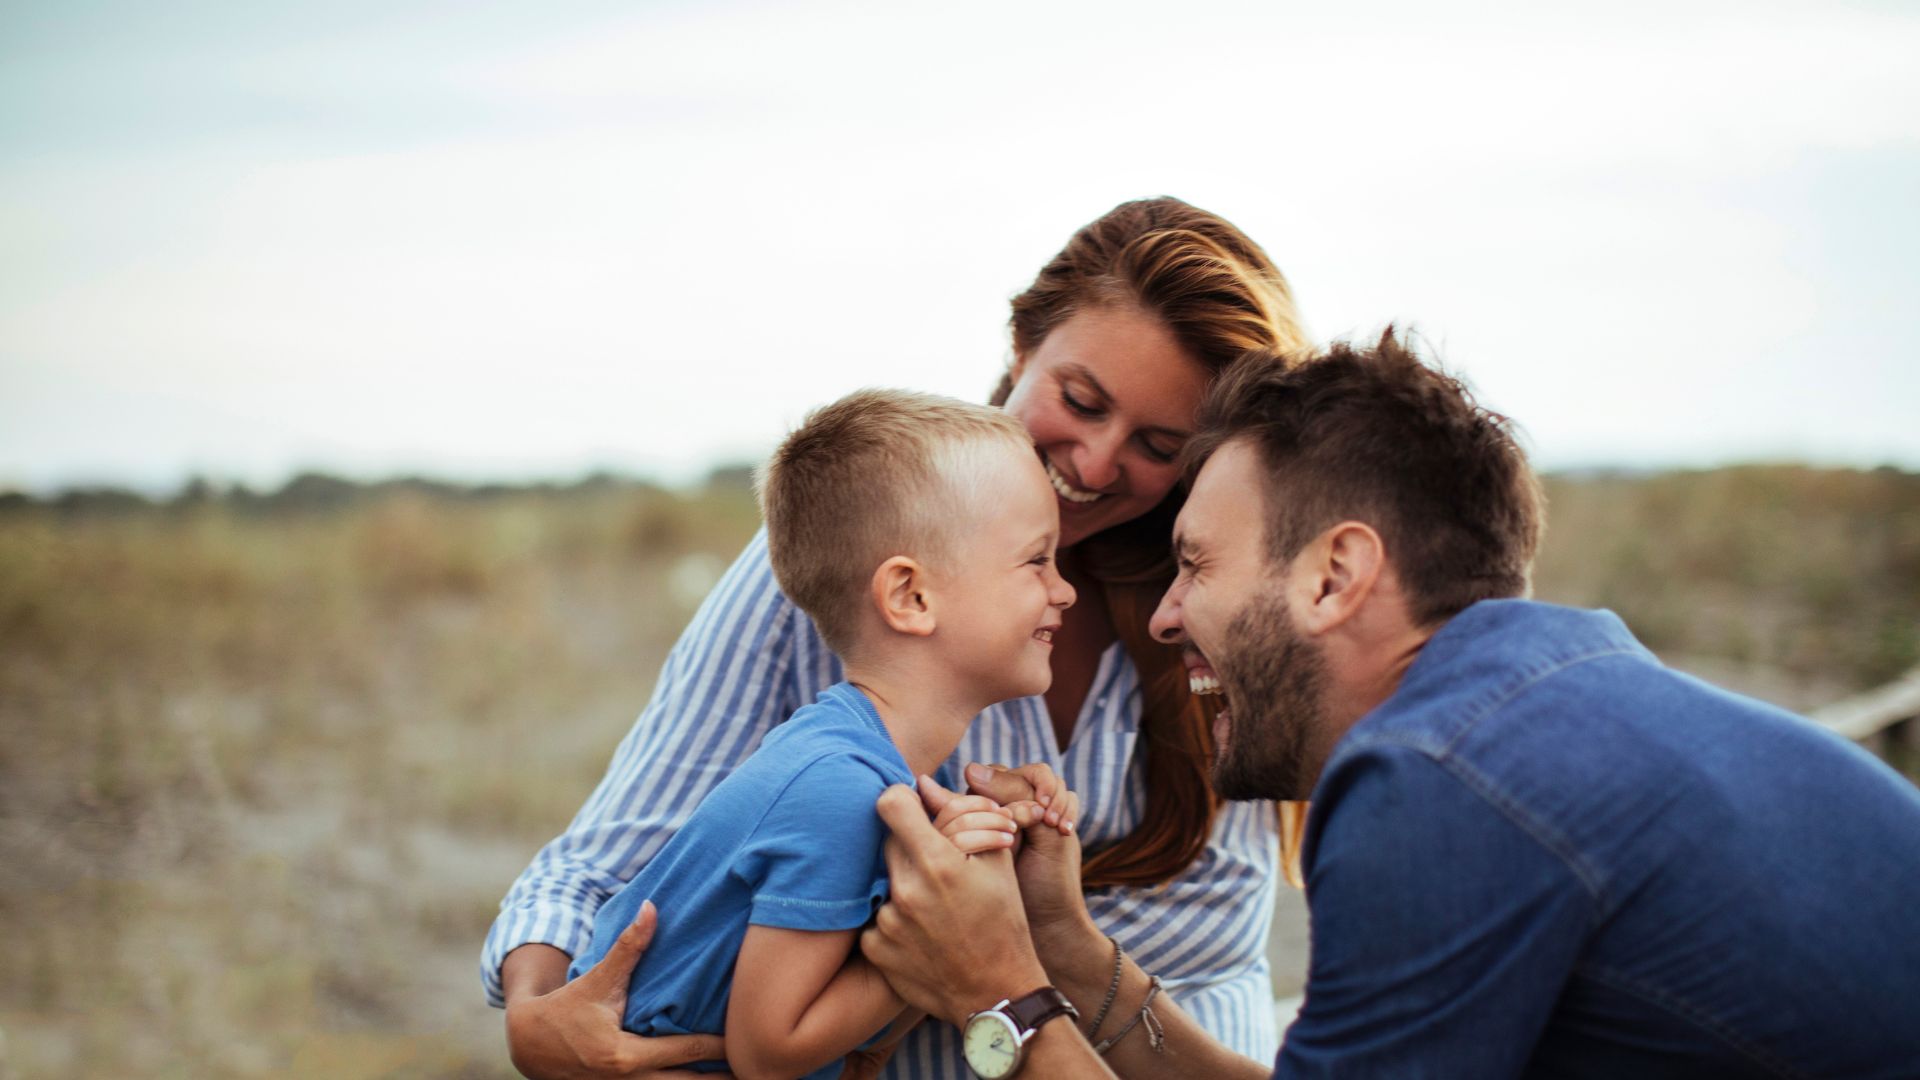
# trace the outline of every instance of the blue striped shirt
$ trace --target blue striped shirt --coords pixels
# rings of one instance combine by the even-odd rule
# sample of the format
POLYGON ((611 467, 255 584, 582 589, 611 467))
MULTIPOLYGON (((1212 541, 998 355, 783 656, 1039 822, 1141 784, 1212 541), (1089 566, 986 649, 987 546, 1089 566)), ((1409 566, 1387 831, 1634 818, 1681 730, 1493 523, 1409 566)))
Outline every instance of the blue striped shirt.
MULTIPOLYGON (((701 607, 665 662, 651 701, 620 745, 605 776, 565 832, 545 846, 510 888, 483 948, 480 971, 489 1003, 503 1005, 499 968, 506 954, 524 943, 545 943, 577 956, 588 946, 596 910, 659 851, 705 795, 754 750, 766 732, 842 678, 842 669, 808 617, 782 595, 770 569, 763 532, 752 540, 701 607)), ((1109 887, 1088 891, 1089 912, 1212 1036, 1248 1058, 1272 1060, 1278 1045, 1266 950, 1278 872, 1277 814, 1271 801, 1225 803, 1201 858, 1162 888, 1109 887)), ((1048 763, 1083 799, 1080 837, 1091 848, 1120 840, 1135 827, 1144 806, 1144 766, 1136 750, 1141 704, 1136 671, 1119 644, 1106 650, 1066 750, 1060 750, 1042 697, 1020 699, 993 706, 976 719, 950 763, 955 772, 969 762, 1048 763)), ((955 1028, 926 1022, 907 1038, 888 1066, 888 1076, 969 1080, 955 1028)))

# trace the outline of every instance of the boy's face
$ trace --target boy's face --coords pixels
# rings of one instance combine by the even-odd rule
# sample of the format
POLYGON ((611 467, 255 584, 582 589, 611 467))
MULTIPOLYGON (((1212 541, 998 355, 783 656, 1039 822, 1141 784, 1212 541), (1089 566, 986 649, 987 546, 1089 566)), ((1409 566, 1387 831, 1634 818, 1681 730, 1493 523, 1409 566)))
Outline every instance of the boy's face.
POLYGON ((993 444, 980 450, 974 498, 958 502, 951 523, 952 553, 940 577, 942 585, 936 636, 943 639, 942 652, 968 687, 977 687, 989 702, 1041 694, 1051 685, 1052 633, 1061 623, 1061 612, 1075 601, 1074 589, 1061 578, 1055 560, 1060 523, 1054 492, 1037 457, 1010 444, 993 444))

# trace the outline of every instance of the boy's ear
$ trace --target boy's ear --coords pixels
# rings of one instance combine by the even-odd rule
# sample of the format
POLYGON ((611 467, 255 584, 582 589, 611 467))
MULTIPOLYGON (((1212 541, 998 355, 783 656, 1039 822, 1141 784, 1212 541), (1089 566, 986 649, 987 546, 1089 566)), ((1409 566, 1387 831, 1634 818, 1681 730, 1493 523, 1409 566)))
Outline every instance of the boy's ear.
POLYGON ((928 578, 925 569, 915 560, 907 556, 892 556, 876 569, 870 584, 872 600, 886 627, 896 632, 918 636, 929 636, 934 632, 935 622, 931 600, 927 594, 928 578))

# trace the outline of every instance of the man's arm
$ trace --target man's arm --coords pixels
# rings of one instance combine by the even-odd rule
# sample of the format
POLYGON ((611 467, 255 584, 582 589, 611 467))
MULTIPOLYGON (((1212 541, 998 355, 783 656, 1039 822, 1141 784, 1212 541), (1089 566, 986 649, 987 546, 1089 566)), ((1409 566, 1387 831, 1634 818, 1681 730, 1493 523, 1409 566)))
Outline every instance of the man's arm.
POLYGON ((1311 962, 1305 1006, 1285 1039, 1279 1072, 1282 1077, 1352 1076, 1518 1076, 1529 1060, 1597 916, 1598 900, 1566 860, 1546 845, 1552 833, 1516 806, 1493 803, 1431 758, 1406 747, 1372 748, 1341 763, 1323 780, 1314 809, 1314 859, 1307 883, 1313 911, 1311 962))
POLYGON ((748 927, 736 966, 726 1021, 726 1044, 728 1064, 741 1079, 803 1075, 849 1053, 902 1013, 906 1005, 874 967, 853 951, 855 931, 809 931, 754 925, 748 927))

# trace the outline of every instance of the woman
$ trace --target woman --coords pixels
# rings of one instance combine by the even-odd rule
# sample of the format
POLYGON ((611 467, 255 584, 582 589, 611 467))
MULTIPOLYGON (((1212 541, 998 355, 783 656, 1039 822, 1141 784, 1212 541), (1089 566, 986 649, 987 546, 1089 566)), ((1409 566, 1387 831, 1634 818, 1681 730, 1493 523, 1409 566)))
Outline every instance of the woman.
MULTIPOLYGON (((1264 804, 1223 804, 1209 791, 1210 723, 1202 698, 1191 698, 1177 653, 1151 640, 1147 622, 1172 576, 1169 533, 1180 502, 1176 459, 1210 379, 1248 348, 1306 345, 1286 281, 1261 249, 1225 220, 1172 198, 1127 202, 1080 230, 1012 304, 1013 363, 992 398, 1028 427, 1059 497, 1061 569, 1080 595, 1054 639, 1054 681, 1046 696, 996 705, 977 721, 950 767, 972 762, 1046 762, 1081 794, 1088 910, 1214 1036, 1248 1057, 1271 1058, 1276 1048, 1265 947, 1276 877, 1276 815, 1264 804)), ((770 728, 840 678, 840 666, 808 620, 778 593, 761 536, 754 539, 704 604, 666 662, 652 700, 620 747, 607 774, 566 833, 543 849, 509 892, 482 956, 483 979, 492 1003, 508 1002, 509 1044, 522 1068, 535 1074, 605 1050, 590 1033, 604 1019, 542 997, 562 985, 569 956, 587 943, 596 908, 658 850, 705 793, 746 756, 770 728)), ((965 1078, 955 1031, 926 1023, 905 1041, 889 1066, 892 1075, 965 1078)), ((583 1073, 614 1075, 614 1057, 583 1073)))

